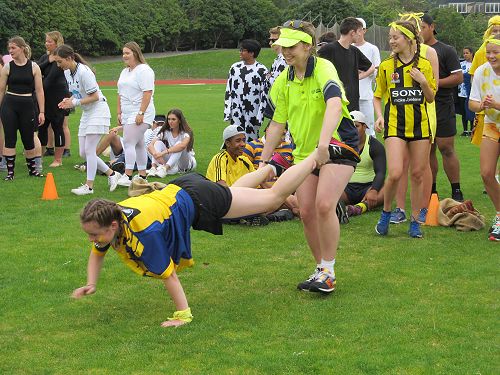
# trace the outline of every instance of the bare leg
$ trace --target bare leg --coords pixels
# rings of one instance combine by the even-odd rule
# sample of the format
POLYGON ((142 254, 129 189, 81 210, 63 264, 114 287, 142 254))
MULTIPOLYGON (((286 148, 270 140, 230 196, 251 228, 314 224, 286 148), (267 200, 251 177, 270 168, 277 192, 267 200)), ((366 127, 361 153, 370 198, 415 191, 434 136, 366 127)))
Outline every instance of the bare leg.
POLYGON ((458 183, 460 180, 460 168, 459 161, 456 154, 454 146, 454 137, 445 137, 443 138, 436 138, 437 145, 442 155, 443 161, 443 168, 447 176, 450 183, 458 183))
POLYGON ((407 146, 405 141, 401 139, 392 137, 386 139, 386 147, 388 174, 384 186, 384 203, 383 208, 385 212, 390 212, 392 207, 392 202, 396 194, 398 183, 402 179, 403 165, 402 155, 407 152, 407 146))
MULTIPOLYGON (((314 152, 303 161, 298 164, 293 166, 283 173, 270 189, 255 189, 233 185, 230 189, 232 194, 232 201, 231 206, 224 218, 234 218, 272 211, 278 208, 286 199, 290 195, 295 192, 305 179, 309 176, 316 166, 316 152, 314 152)), ((254 186, 264 182, 268 174, 265 170, 267 168, 262 168, 244 176, 248 182, 254 186), (261 180, 259 181, 253 176, 258 176, 261 180)))
POLYGON ((424 187, 424 176, 430 161, 426 156, 429 155, 429 144, 427 140, 417 141, 409 142, 408 146, 410 151, 411 174, 412 188, 412 214, 413 218, 417 219, 421 208, 427 207, 428 206, 423 204, 424 200, 422 199, 424 187))
POLYGON ((403 168, 401 177, 398 183, 398 187, 397 189, 395 198, 396 202, 396 207, 400 208, 404 210, 406 205, 406 199, 408 188, 408 182, 409 162, 409 158, 406 148, 405 150, 403 160, 403 168))
POLYGON ((328 164, 321 168, 316 195, 315 209, 317 218, 319 239, 322 260, 331 261, 335 259, 340 235, 340 227, 335 208, 342 193, 354 171, 353 167, 344 165, 328 164))
MULTIPOLYGON (((165 288, 172 299, 175 305, 176 311, 180 311, 188 309, 188 303, 182 286, 175 271, 173 271, 171 275, 166 279, 163 280, 165 288)), ((175 327, 188 323, 182 320, 173 319, 165 321, 160 325, 163 327, 175 327)))
POLYGON ((480 164, 481 176, 483 180, 485 188, 497 212, 500 212, 500 186, 495 177, 497 161, 500 153, 500 148, 498 143, 483 137, 480 147, 480 164))

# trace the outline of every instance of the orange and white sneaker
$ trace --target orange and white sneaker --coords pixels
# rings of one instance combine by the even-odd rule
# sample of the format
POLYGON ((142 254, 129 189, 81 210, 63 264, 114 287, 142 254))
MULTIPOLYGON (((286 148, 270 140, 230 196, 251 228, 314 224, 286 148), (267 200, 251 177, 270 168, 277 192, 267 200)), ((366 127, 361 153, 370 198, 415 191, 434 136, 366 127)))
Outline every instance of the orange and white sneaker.
POLYGON ((336 285, 336 280, 335 276, 323 268, 317 276, 316 278, 311 284, 308 291, 315 292, 319 292, 323 293, 328 294, 335 291, 336 285))

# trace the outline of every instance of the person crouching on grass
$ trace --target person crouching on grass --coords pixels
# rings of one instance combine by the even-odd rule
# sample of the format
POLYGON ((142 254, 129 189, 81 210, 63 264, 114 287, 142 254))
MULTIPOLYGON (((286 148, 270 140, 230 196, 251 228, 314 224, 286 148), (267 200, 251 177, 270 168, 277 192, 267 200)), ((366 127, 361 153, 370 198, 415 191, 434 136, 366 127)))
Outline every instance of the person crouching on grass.
POLYGON ((88 262, 86 285, 74 290, 73 297, 78 298, 95 293, 97 283, 106 252, 112 246, 126 265, 139 275, 162 279, 168 293, 174 302, 176 310, 171 318, 161 323, 162 327, 178 326, 191 322, 193 317, 176 271, 193 264, 191 253, 190 227, 220 235, 222 231, 221 219, 240 217, 273 211, 281 205, 316 168, 317 153, 313 152, 304 161, 284 172, 285 166, 281 164, 279 156, 270 160, 266 166, 242 177, 229 188, 210 181, 198 174, 192 173, 173 180, 164 189, 128 199, 118 203, 103 199, 96 199, 89 201, 80 215, 82 228, 88 235, 89 240, 93 243, 88 262), (268 179, 273 173, 281 178, 269 189, 252 189, 268 179))

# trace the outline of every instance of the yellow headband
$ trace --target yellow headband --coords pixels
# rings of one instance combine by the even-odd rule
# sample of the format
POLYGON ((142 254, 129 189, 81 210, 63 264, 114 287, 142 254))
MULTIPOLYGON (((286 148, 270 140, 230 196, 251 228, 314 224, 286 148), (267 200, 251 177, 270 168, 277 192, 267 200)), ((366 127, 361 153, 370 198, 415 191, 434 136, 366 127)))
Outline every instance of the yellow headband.
POLYGON ((388 25, 392 28, 400 31, 409 38, 413 40, 416 37, 414 33, 405 27, 396 23, 397 22, 393 22, 388 25))
POLYGON ((499 45, 500 47, 500 39, 492 38, 487 39, 484 43, 485 47, 487 45, 485 44, 491 43, 497 45, 499 45))
POLYGON ((407 21, 414 20, 416 21, 416 26, 419 33, 421 30, 420 26, 421 22, 421 19, 424 15, 423 11, 418 13, 410 13, 398 14, 401 20, 407 21))

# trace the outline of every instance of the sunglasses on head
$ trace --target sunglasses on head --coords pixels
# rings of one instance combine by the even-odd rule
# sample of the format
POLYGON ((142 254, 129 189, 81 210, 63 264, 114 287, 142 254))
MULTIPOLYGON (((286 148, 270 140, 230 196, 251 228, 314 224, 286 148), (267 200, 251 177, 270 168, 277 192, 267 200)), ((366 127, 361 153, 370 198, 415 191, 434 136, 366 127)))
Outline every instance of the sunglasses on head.
POLYGON ((301 20, 289 20, 283 24, 283 27, 297 29, 302 29, 303 27, 303 21, 301 20))

